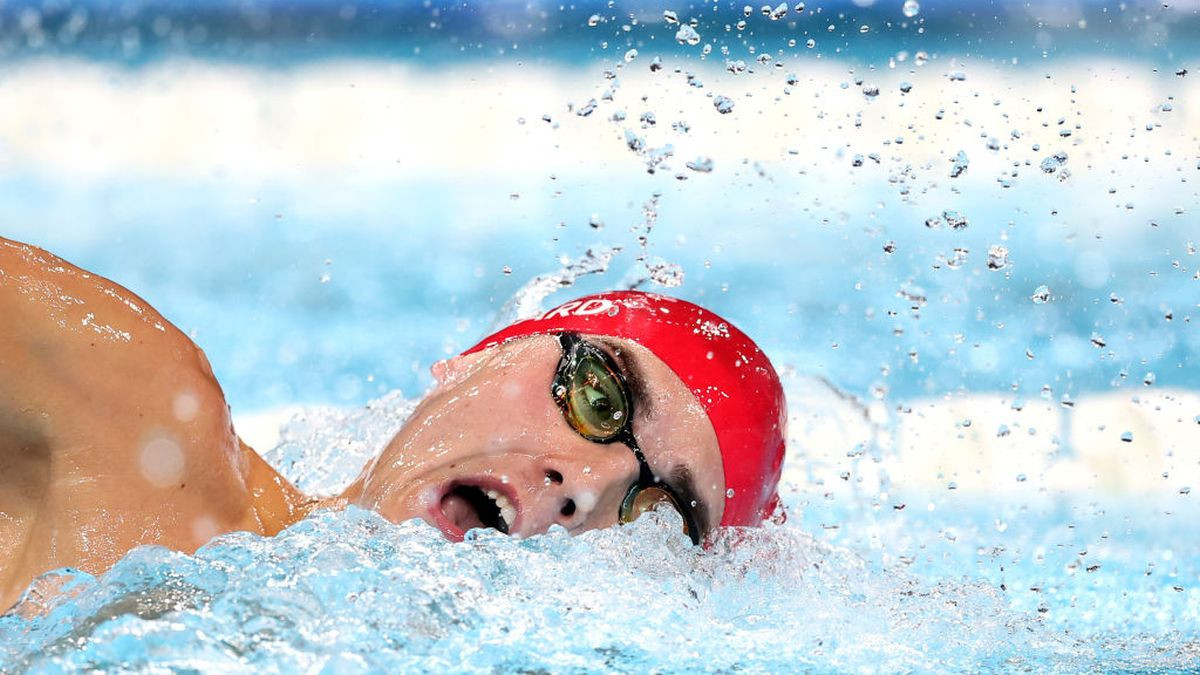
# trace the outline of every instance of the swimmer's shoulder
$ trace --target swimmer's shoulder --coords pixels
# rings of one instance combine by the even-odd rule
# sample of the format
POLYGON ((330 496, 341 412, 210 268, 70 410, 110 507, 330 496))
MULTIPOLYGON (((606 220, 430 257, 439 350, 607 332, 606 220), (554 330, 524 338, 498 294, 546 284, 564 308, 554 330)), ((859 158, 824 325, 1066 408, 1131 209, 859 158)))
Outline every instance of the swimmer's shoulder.
MULTIPOLYGON (((231 492, 244 488, 246 468, 223 393, 204 354, 194 343, 139 296, 115 282, 78 267, 43 249, 0 237, 0 313, 8 319, 0 323, 0 422, 38 439, 37 448, 65 460, 51 465, 71 475, 50 475, 50 481, 82 479, 81 485, 108 500, 139 508, 145 495, 197 505, 208 499, 241 503, 231 492)), ((232 515, 214 514, 222 522, 232 515)))

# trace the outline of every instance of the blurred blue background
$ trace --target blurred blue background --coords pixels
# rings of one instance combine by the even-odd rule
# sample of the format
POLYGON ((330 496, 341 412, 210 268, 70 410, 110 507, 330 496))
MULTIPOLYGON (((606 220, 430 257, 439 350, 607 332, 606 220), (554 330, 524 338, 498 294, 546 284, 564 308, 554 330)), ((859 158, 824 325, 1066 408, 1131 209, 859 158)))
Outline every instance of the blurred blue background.
POLYGON ((743 3, 639 3, 9 2, 0 7, 0 89, 0 233, 40 244, 141 294, 205 347, 236 412, 300 402, 360 403, 393 387, 419 394, 429 362, 473 344, 522 284, 595 246, 623 247, 610 270, 550 299, 636 280, 644 259, 680 265, 685 283, 669 290, 727 313, 791 371, 823 375, 854 395, 907 397, 961 391, 1009 391, 1054 399, 1117 387, 1200 387, 1198 313, 1196 91, 1200 22, 1196 3, 1064 3, 920 2, 907 17, 904 2, 789 3, 778 21, 743 3), (680 40, 664 9, 695 26, 697 45, 680 40), (738 91, 733 114, 716 114, 707 96, 738 91), (968 227, 925 226, 947 211, 962 213, 968 227), (1010 254, 1001 270, 987 267, 989 247, 1000 245, 1010 254), (685 167, 698 156, 718 158, 710 174, 685 167), (647 236, 642 208, 656 196, 656 220, 647 236), (1065 153, 1064 172, 1042 171, 1055 153, 1065 153), (950 178, 958 151, 968 158, 967 170, 950 178), (588 99, 600 101, 596 114, 579 116, 588 99), (1030 301, 1045 284, 1049 302, 1030 301), (630 151, 628 133, 646 147, 630 151))

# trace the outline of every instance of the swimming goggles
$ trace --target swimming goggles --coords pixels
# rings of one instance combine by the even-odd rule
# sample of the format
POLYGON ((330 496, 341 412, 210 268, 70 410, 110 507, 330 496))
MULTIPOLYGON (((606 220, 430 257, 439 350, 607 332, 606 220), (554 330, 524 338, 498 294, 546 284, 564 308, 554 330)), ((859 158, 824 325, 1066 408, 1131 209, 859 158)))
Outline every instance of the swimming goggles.
POLYGON ((624 375, 608 353, 573 332, 563 332, 557 335, 563 352, 550 390, 569 425, 585 439, 602 444, 623 443, 632 451, 640 467, 639 478, 629 488, 620 506, 619 519, 620 523, 630 523, 646 512, 667 503, 683 517, 685 531, 694 544, 699 544, 701 534, 692 510, 671 486, 656 479, 634 437, 632 429, 633 403, 624 375))

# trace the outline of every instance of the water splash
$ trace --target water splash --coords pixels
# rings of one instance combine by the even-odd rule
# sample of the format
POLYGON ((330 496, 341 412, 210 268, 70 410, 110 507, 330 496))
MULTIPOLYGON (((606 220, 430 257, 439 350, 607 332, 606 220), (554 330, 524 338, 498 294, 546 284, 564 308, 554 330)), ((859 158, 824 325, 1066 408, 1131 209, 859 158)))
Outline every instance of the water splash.
POLYGON ((621 252, 622 246, 595 246, 587 249, 584 254, 575 259, 564 257, 562 267, 552 272, 538 275, 523 285, 501 308, 492 324, 492 329, 495 330, 519 320, 535 317, 545 311, 543 304, 544 300, 556 291, 573 286, 578 279, 583 276, 606 273, 614 257, 621 252))

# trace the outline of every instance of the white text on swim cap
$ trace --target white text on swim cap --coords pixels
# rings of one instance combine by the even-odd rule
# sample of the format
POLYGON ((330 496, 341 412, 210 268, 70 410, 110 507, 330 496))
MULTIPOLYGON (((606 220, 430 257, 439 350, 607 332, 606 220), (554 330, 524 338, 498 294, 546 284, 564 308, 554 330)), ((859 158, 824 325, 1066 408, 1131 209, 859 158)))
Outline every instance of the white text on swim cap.
POLYGON ((604 313, 616 307, 612 301, 605 299, 594 298, 583 301, 574 301, 568 302, 542 315, 541 320, 558 317, 579 316, 586 316, 604 313))

